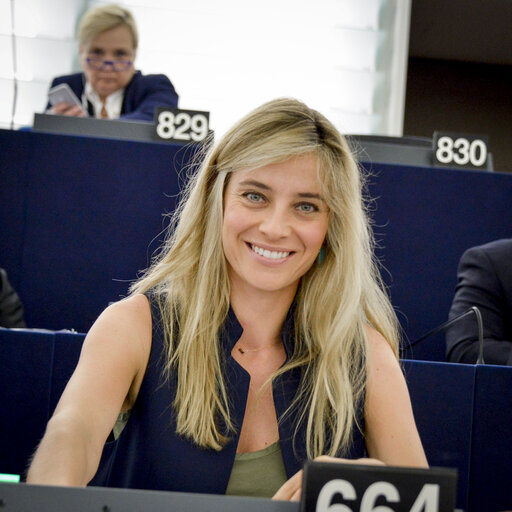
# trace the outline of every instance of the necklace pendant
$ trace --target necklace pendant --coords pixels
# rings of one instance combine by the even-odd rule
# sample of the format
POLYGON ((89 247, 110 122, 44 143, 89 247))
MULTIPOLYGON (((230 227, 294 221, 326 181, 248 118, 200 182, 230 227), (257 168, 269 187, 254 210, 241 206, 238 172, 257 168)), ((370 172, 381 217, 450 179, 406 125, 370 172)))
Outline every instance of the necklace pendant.
POLYGON ((246 353, 245 352, 241 347, 238 347, 238 351, 242 354, 246 353))

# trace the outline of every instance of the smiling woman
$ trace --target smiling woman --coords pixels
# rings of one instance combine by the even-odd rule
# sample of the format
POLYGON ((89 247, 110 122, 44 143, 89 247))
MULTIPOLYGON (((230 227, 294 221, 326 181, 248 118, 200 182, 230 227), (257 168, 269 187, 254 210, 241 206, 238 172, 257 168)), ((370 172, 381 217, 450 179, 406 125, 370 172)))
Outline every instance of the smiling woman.
POLYGON ((138 43, 138 34, 135 21, 130 11, 114 4, 89 10, 80 20, 78 31, 80 60, 84 72, 55 78, 51 84, 51 88, 61 84, 67 84, 81 101, 81 106, 66 103, 48 104, 46 112, 70 116, 91 116, 99 118, 124 118, 153 121, 154 109, 158 106, 177 107, 178 97, 173 86, 165 75, 142 75, 134 66, 138 43))
POLYGON ((367 455, 393 465, 426 466, 426 462, 413 417, 408 392, 397 359, 398 346, 397 325, 393 310, 383 290, 373 256, 372 235, 365 212, 360 171, 345 140, 325 117, 296 100, 282 99, 264 104, 237 123, 219 142, 211 146, 189 182, 161 252, 144 276, 133 285, 131 297, 107 308, 87 335, 78 367, 69 382, 35 456, 28 477, 29 483, 83 485, 92 480, 92 484, 180 491, 270 496, 280 499, 297 499, 300 493, 301 467, 306 459, 321 456, 360 460, 367 455), (124 418, 130 416, 118 438, 100 455, 118 417, 124 418))

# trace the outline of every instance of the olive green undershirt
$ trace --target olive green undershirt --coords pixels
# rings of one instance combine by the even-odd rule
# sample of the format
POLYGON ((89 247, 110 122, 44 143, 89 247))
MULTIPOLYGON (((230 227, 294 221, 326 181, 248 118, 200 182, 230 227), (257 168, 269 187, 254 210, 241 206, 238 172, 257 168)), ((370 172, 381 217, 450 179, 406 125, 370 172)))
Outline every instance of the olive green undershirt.
POLYGON ((286 473, 282 457, 279 441, 278 441, 264 449, 253 452, 245 453, 237 453, 225 495, 257 496, 258 497, 272 497, 275 493, 287 479, 286 473))
MULTIPOLYGON (((242 453, 236 454, 234 463, 225 495, 233 495, 263 497, 272 497, 275 493, 287 479, 286 473, 282 457, 279 441, 263 449, 254 452, 242 453)), ((113 439, 117 439, 127 423, 131 410, 120 413, 112 432, 113 439)))
POLYGON ((115 424, 112 430, 112 435, 114 440, 117 440, 124 428, 127 423, 131 413, 131 410, 129 410, 124 412, 120 412, 117 419, 115 424))

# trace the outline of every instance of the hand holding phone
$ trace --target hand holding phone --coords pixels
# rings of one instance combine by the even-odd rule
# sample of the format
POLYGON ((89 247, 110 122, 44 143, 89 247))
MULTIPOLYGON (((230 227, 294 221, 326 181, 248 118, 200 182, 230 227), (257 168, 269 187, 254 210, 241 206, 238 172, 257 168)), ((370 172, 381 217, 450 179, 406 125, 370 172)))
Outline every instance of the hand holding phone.
POLYGON ((62 115, 77 116, 84 116, 85 114, 82 108, 81 102, 71 89, 68 84, 64 83, 51 88, 48 95, 49 103, 53 106, 50 110, 51 113, 62 115))
POLYGON ((49 94, 48 92, 49 103, 53 106, 59 103, 66 103, 71 106, 73 105, 82 106, 81 102, 75 94, 71 89, 68 84, 62 83, 50 89, 49 94))

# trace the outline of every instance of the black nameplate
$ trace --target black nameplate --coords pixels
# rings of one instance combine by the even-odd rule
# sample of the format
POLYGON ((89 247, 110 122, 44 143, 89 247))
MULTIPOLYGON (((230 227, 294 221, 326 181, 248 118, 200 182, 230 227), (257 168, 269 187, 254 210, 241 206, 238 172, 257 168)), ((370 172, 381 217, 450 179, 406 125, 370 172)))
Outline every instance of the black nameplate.
POLYGON ((155 113, 154 134, 157 140, 162 140, 181 143, 201 142, 206 138, 209 132, 209 112, 177 109, 158 107, 155 113))
POLYGON ((450 132, 435 132, 433 139, 433 162, 435 167, 464 168, 486 170, 488 163, 488 154, 489 138, 485 135, 474 135, 450 132))
POLYGON ((457 474, 456 470, 441 468, 426 469, 337 463, 309 462, 304 466, 301 512, 454 512, 457 474))

